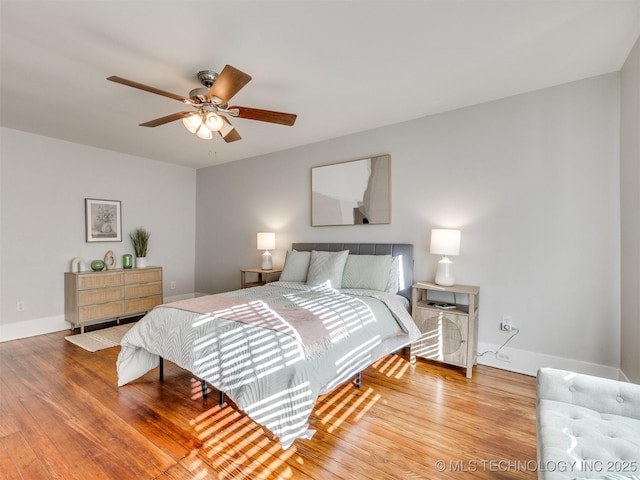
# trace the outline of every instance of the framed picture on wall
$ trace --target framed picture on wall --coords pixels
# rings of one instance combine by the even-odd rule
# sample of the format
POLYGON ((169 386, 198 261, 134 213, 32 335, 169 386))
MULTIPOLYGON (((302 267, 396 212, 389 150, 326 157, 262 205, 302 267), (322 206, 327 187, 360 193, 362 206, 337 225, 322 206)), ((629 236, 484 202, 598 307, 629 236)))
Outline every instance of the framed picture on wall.
POLYGON ((311 226, 361 225, 384 224, 391 224, 391 166, 390 155, 381 155, 373 157, 311 168, 311 226))
POLYGON ((85 220, 86 242, 117 242, 122 241, 121 214, 121 202, 114 200, 90 199, 85 197, 85 220))

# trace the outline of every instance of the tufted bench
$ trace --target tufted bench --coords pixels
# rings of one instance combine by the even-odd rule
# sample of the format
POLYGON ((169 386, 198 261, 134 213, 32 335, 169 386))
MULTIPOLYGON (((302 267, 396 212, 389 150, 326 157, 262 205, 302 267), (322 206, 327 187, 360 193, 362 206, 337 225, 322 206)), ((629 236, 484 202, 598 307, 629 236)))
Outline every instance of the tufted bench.
POLYGON ((538 479, 550 480, 581 479, 587 478, 610 479, 640 479, 640 385, 628 383, 543 367, 537 374, 537 425, 538 479))

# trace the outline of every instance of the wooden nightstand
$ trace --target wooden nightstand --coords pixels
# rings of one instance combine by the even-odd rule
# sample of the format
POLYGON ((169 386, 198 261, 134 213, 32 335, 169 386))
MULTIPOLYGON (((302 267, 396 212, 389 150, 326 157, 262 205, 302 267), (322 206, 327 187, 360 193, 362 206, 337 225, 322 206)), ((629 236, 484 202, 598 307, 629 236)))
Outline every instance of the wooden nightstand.
POLYGON ((412 287, 412 317, 423 335, 415 342, 411 344, 410 357, 411 363, 415 363, 416 357, 420 357, 466 368, 466 377, 471 379, 473 366, 477 361, 479 287, 467 285, 440 286, 432 282, 417 282, 412 287), (437 306, 449 302, 456 305, 452 308, 444 309, 437 306), (461 299, 456 298, 461 294, 468 299, 468 304, 458 303, 461 299), (439 301, 444 297, 450 296, 449 300, 439 301), (445 295, 435 293, 444 291, 445 295))
POLYGON ((279 276, 283 269, 277 269, 265 270, 258 268, 250 268, 246 269, 241 269, 241 289, 264 285, 271 282, 278 280, 279 276), (248 273, 257 275, 257 281, 251 282, 246 282, 246 274, 248 273))

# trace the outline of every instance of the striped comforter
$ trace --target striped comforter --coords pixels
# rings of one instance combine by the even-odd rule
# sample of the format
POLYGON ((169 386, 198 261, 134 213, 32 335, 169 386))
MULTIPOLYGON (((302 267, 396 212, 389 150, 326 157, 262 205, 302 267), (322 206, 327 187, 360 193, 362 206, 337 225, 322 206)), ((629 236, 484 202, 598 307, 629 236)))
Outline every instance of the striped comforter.
POLYGON ((310 438, 309 419, 318 396, 331 390, 385 355, 415 340, 420 334, 407 311, 404 297, 367 290, 337 290, 276 281, 265 286, 219 294, 234 300, 221 303, 224 307, 207 312, 201 300, 194 299, 200 306, 189 312, 188 302, 178 302, 157 307, 137 323, 122 339, 122 348, 117 361, 118 385, 122 386, 133 381, 158 365, 160 356, 188 370, 226 394, 251 418, 271 431, 279 440, 283 448, 288 448, 296 438, 310 438), (305 329, 299 318, 307 318, 309 322, 322 322, 323 334, 298 335, 296 329, 305 329), (287 310, 307 310, 306 317, 296 313, 297 322, 287 320, 287 310))

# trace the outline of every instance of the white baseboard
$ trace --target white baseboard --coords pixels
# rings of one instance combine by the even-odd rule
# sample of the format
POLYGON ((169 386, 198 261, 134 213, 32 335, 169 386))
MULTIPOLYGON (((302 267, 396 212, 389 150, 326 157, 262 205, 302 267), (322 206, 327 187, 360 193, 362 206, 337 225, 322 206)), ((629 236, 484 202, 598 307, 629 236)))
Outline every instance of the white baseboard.
POLYGON ((630 379, 628 377, 624 372, 623 370, 620 370, 620 374, 618 380, 623 381, 628 383, 632 383, 630 379))
POLYGON ((70 329, 70 324, 65 321, 64 314, 58 316, 41 318, 0 325, 0 342, 8 341, 61 331, 70 329))
POLYGON ((482 352, 496 352, 500 346, 483 343, 479 343, 478 348, 478 355, 477 363, 501 369, 533 376, 536 376, 538 369, 544 367, 548 367, 576 372, 601 377, 619 380, 621 373, 621 369, 614 367, 591 363, 573 359, 554 356, 523 350, 505 347, 500 350, 500 354, 506 354, 511 360, 511 362, 497 359, 495 353, 487 353, 481 356, 482 352))
MULTIPOLYGON (((8 341, 67 330, 70 330, 71 326, 65 319, 64 314, 59 316, 47 317, 5 324, 0 324, 0 342, 8 341)), ((164 298, 164 303, 168 303, 185 299, 194 298, 194 293, 179 295, 164 298)))
POLYGON ((194 296, 197 296, 197 294, 191 293, 190 294, 174 295, 176 296, 166 297, 164 299, 164 303, 170 303, 172 302, 194 298, 194 296))

